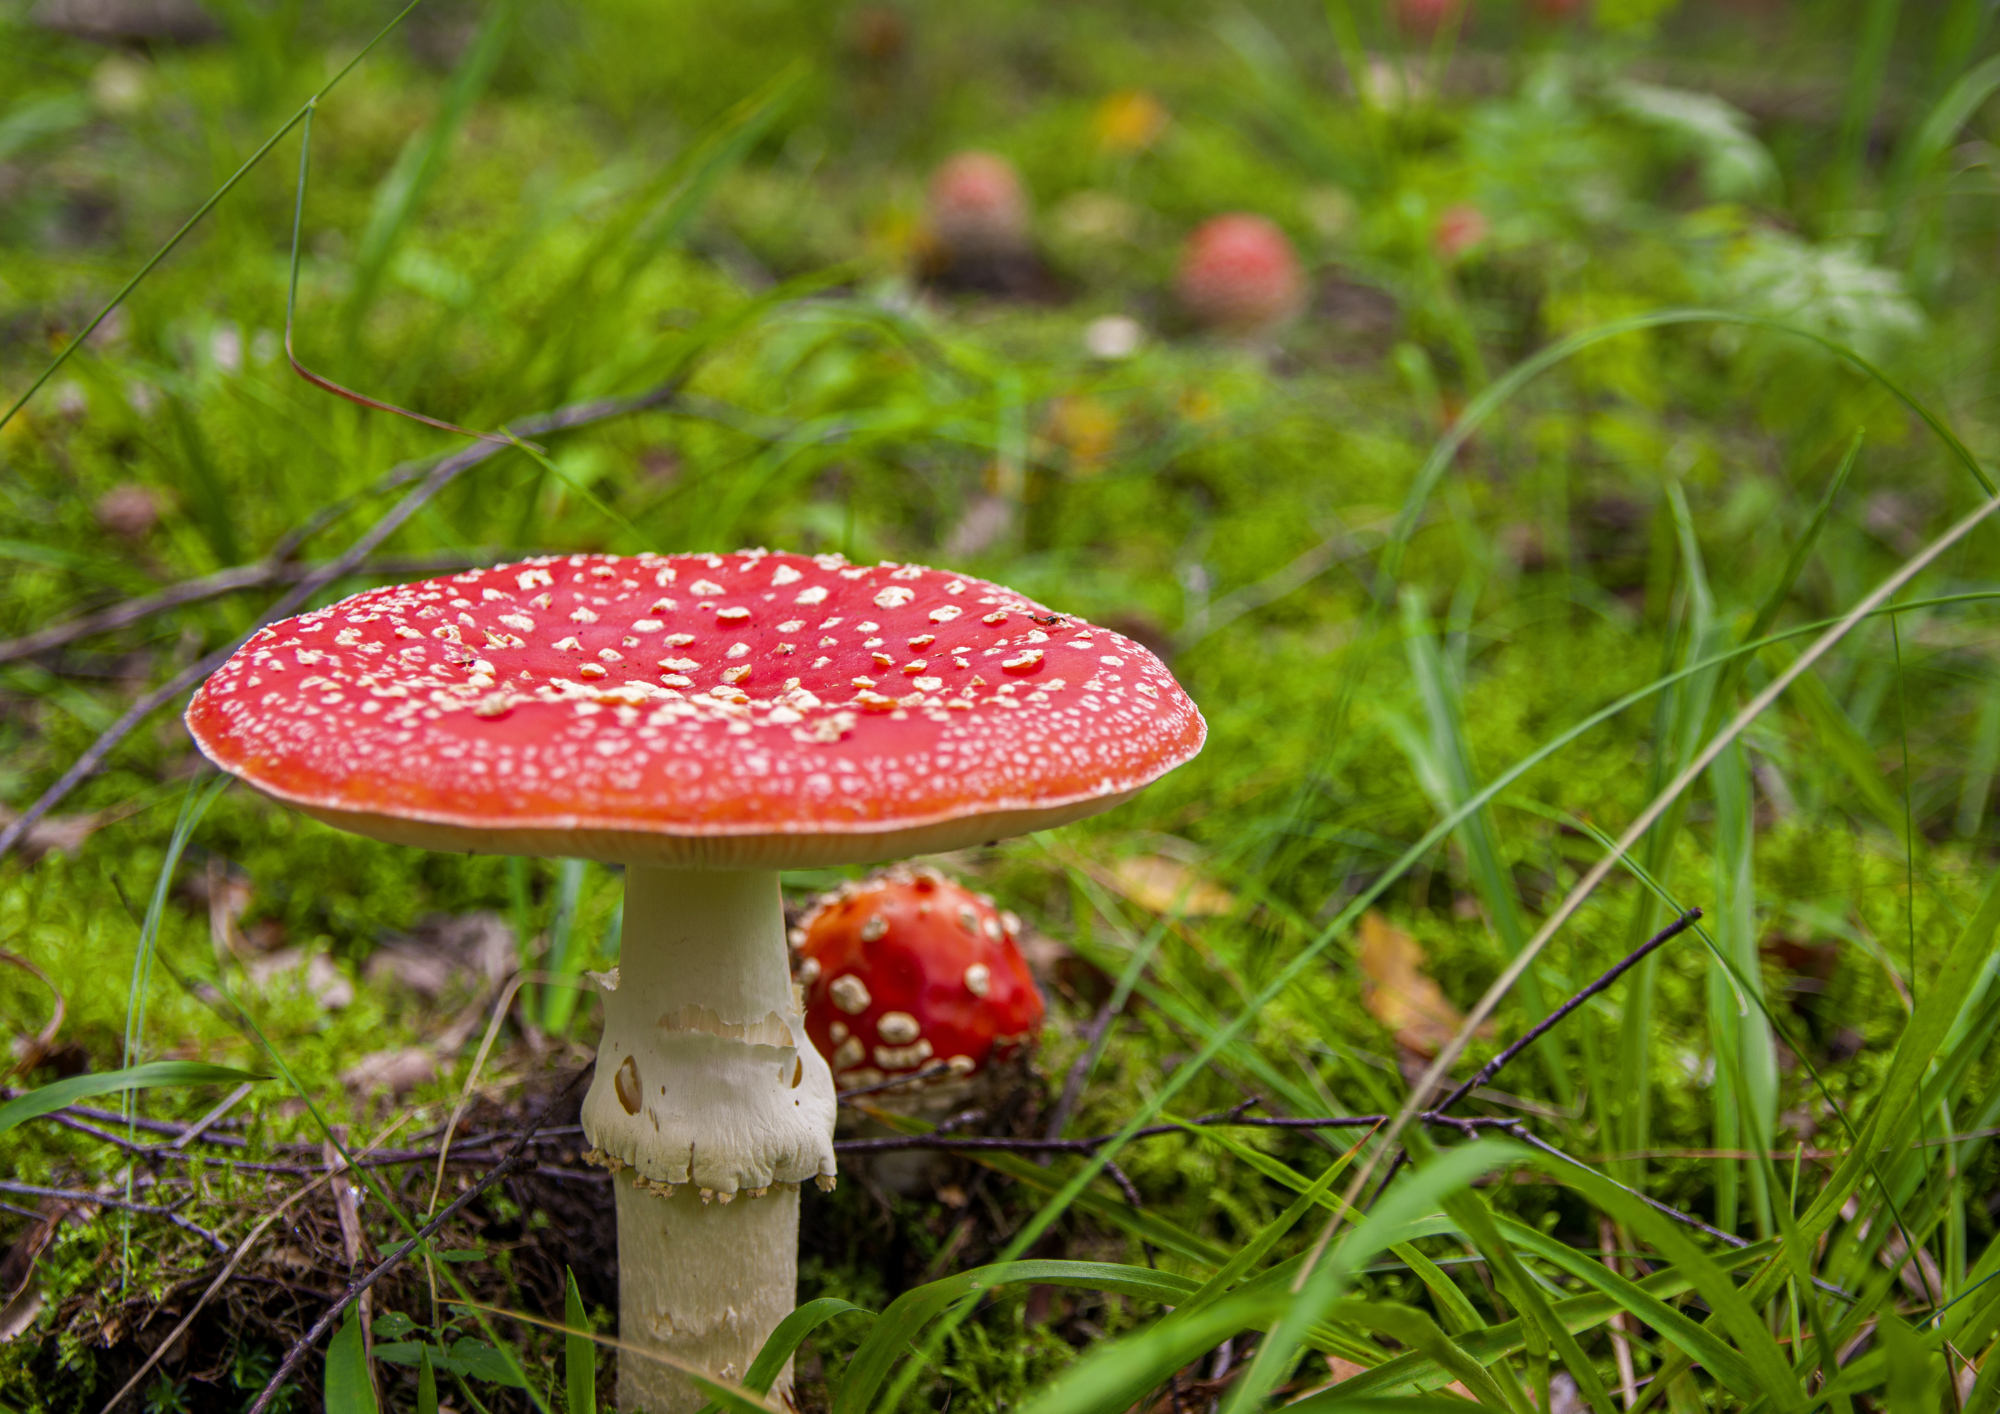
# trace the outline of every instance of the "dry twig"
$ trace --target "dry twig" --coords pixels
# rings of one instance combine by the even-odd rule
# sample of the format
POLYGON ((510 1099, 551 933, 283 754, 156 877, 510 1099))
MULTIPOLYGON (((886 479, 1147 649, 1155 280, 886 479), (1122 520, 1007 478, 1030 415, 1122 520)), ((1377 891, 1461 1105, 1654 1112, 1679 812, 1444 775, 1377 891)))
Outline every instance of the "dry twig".
MULTIPOLYGON (((135 701, 28 809, 0 831, 0 859, 13 850, 33 825, 103 766, 113 750, 144 720, 221 666, 241 646, 241 639, 193 663, 135 701)), ((343 553, 306 576, 264 614, 263 623, 296 613, 323 587, 351 573, 426 503, 464 472, 509 449, 511 444, 484 442, 438 459, 414 488, 343 553)), ((566 430, 660 406, 676 397, 681 380, 676 379, 648 393, 628 399, 602 399, 574 405, 519 422, 511 431, 522 437, 566 430)))
POLYGON ((534 1121, 527 1126, 507 1155, 481 1178, 364 1276, 356 1280, 289 1349, 284 1359, 246 1414, 265 1414, 274 1399, 312 1349, 344 1311, 447 1224, 456 1214, 520 1165, 522 1155, 550 1114, 564 1101, 591 1067, 582 1067, 542 1109, 534 1121))

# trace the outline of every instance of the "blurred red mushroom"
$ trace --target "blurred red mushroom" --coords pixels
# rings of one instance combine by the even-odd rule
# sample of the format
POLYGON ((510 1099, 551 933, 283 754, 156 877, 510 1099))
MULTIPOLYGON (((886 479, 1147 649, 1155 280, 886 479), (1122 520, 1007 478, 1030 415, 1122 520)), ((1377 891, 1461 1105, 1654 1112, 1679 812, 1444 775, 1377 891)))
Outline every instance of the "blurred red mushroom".
POLYGON ((1016 943, 1020 923, 985 899, 931 871, 897 869, 824 896, 795 933, 797 976, 805 992, 807 1034, 832 1066, 837 1090, 851 1090, 907 1079, 910 1094, 951 1105, 968 1094, 977 1075, 1032 1048, 1044 1015, 1043 1002, 1016 943))
POLYGON ((950 158, 935 171, 928 186, 927 213, 931 235, 945 252, 956 259, 989 258, 1024 252, 1028 247, 1031 206, 1017 169, 1007 159, 988 152, 968 151, 950 158))
POLYGON ((1182 305, 1198 323, 1220 332, 1242 336, 1265 334, 1298 312, 1305 300, 1306 284, 1290 242, 1276 225, 1260 216, 1233 212, 1205 222, 1190 235, 1182 251, 1177 278, 1177 294, 1182 305))
POLYGON ((1037 260, 1032 243, 1032 204, 1018 170, 1005 158, 989 152, 968 151, 953 156, 936 169, 928 186, 922 246, 926 276, 934 283, 947 288, 1021 298, 1044 298, 1053 292, 1050 277, 1037 260))
POLYGON ((1411 38, 1426 40, 1434 39, 1450 25, 1456 25, 1470 8, 1470 0, 1397 0, 1395 11, 1398 27, 1411 38))
POLYGON ((1488 220, 1480 209, 1473 205, 1461 203, 1449 207, 1440 215, 1432 233, 1432 243, 1438 258, 1448 264, 1456 262, 1485 242, 1490 232, 1488 220))

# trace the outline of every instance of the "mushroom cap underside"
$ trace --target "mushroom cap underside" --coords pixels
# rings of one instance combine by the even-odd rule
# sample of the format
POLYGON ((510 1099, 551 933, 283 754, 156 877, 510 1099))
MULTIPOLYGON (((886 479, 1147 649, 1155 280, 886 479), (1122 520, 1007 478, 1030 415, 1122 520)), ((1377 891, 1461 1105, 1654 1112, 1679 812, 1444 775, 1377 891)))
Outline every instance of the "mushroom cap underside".
POLYGON ((803 867, 948 849, 1045 827, 1108 808, 1199 752, 1207 728, 1193 704, 1151 652, 1121 635, 1051 611, 997 585, 922 567, 750 551, 727 555, 550 557, 372 591, 261 630, 195 694, 186 723, 208 757, 267 793, 344 829, 422 847, 587 857, 682 867, 803 867))

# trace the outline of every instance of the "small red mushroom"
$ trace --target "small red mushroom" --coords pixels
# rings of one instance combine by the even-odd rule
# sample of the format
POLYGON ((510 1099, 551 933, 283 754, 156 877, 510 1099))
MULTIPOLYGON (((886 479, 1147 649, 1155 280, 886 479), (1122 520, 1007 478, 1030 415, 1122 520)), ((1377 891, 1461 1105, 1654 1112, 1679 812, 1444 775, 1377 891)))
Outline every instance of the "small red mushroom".
POLYGON ((1227 333, 1249 336, 1269 330, 1298 312, 1305 297, 1305 281, 1290 243, 1278 226, 1259 216, 1236 212, 1209 219, 1192 233, 1183 248, 1177 278, 1177 293, 1185 310, 1202 325, 1227 333))
POLYGON ((1030 202, 1016 167, 1005 158, 988 152, 966 151, 947 160, 934 172, 928 188, 927 213, 930 232, 947 257, 955 261, 988 260, 1024 253, 1030 244, 1030 202))
POLYGON ((1045 1006, 1016 943, 1019 921, 994 909, 992 902, 930 871, 897 869, 826 895, 794 933, 798 978, 805 991, 807 1033, 831 1065, 838 1090, 852 1090, 931 1073, 934 1082, 964 1081, 1032 1047, 1043 1019, 1045 1006))
POLYGON ((1463 203, 1451 206, 1440 215, 1432 234, 1433 247, 1439 259, 1448 264, 1455 263, 1485 242, 1490 232, 1490 225, 1484 213, 1476 206, 1463 203))
POLYGON ((1428 41, 1435 38, 1449 25, 1456 24, 1470 7, 1470 0, 1397 0, 1395 13, 1398 26, 1407 36, 1428 41))

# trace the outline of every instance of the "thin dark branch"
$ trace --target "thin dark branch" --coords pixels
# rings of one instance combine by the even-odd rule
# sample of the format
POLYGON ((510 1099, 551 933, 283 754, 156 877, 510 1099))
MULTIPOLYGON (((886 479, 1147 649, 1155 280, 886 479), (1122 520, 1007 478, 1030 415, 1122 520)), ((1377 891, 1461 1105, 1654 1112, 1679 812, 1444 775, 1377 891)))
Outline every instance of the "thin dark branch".
POLYGON ((258 1274, 238 1273, 233 1275, 232 1280, 252 1284, 273 1286, 290 1293, 309 1297, 322 1302, 329 1302, 338 1299, 339 1293, 323 1291, 297 1283, 258 1274))
POLYGON ((1105 1000, 1089 1024, 1087 1031, 1087 1044, 1067 1073, 1063 1088, 1045 1130, 1045 1138, 1058 1139, 1081 1097, 1082 1089, 1105 1048, 1114 1018, 1113 999, 1105 1000))
MULTIPOLYGON (((1656 1211, 1680 1224, 1693 1228, 1732 1248, 1742 1249, 1752 1245, 1748 1240, 1711 1226, 1636 1189, 1623 1184, 1601 1173, 1528 1132, 1519 1121, 1511 1121, 1503 1130, 1510 1136, 1567 1164, 1590 1172, 1656 1211)), ((1815 1277, 1812 1282, 1818 1288, 1850 1302, 1858 1299, 1854 1294, 1815 1277)))
POLYGON ((1117 1184, 1130 1206, 1136 1209, 1144 1207, 1139 1192, 1129 1176, 1113 1161, 1107 1160, 1104 1165, 1104 1172, 1117 1184))
MULTIPOLYGON (((81 639, 136 624, 156 615, 236 592, 284 583, 295 583, 323 572, 326 565, 268 559, 256 563, 235 567, 173 585, 154 594, 137 597, 18 638, 0 641, 0 663, 27 658, 81 639)), ((488 550, 418 556, 380 557, 355 566, 349 574, 397 576, 420 575, 459 570, 505 557, 505 550, 488 550)))
MULTIPOLYGON (((1501 1052, 1437 1104, 1432 1113, 1440 1114, 1452 1108, 1470 1092, 1485 1085, 1518 1055, 1574 1012, 1586 1001, 1607 989, 1634 965, 1662 945, 1684 932, 1703 916, 1703 911, 1695 906, 1619 961, 1501 1052)), ((1399 1150, 1370 1201, 1369 1206, 1380 1199, 1408 1161, 1408 1150, 1399 1150)))
POLYGON ((870 1085, 838 1092, 836 1098, 838 1102, 845 1103, 853 1098, 914 1085, 945 1077, 952 1073, 949 1065, 941 1064, 919 1072, 870 1085))
MULTIPOLYGON (((37 822, 101 767, 113 751, 143 720, 224 664, 248 636, 199 660, 135 701, 50 788, 0 832, 0 859, 13 850, 37 822)), ((261 623, 294 614, 326 585, 349 574, 440 491, 467 470, 510 448, 510 444, 481 443, 440 459, 418 485, 339 556, 310 573, 262 616, 261 623)), ((512 429, 518 435, 535 435, 572 428, 658 406, 676 397, 681 380, 677 379, 635 399, 597 399, 522 421, 512 429)))
POLYGON ((113 1208, 162 1218, 175 1226, 200 1237, 218 1251, 227 1252, 230 1246, 219 1235, 182 1216, 171 1207, 134 1202, 108 1195, 27 1184, 11 1180, 0 1180, 0 1191, 30 1196, 64 1199, 78 1203, 113 1208))
MULTIPOLYGON (((872 1153, 916 1149, 1090 1154, 1119 1137, 1111 1134, 1077 1138, 1050 1139, 930 1134, 836 1141, 833 1148, 840 1153, 872 1153)), ((1243 1105, 1231 1111, 1190 1120, 1190 1124, 1203 1127, 1243 1127, 1304 1130, 1370 1128, 1386 1123, 1386 1115, 1310 1117, 1251 1117, 1243 1115, 1243 1105)), ((1420 1115, 1421 1120, 1469 1133, 1491 1128, 1504 1128, 1519 1122, 1510 1117, 1464 1118, 1431 1114, 1420 1115)), ((1141 1128, 1128 1137, 1133 1141, 1185 1133, 1181 1125, 1164 1124, 1141 1128)))
POLYGON ((1694 906, 1570 998, 1519 1039, 1507 1047, 1435 1106, 1437 1112, 1447 1112, 1471 1091, 1488 1084, 1501 1070, 1529 1046, 1560 1023, 1591 998, 1608 989, 1628 970, 1658 948, 1687 930, 1704 915, 1701 908, 1694 906))
MULTIPOLYGON (((324 1165, 250 1160, 236 1156, 204 1154, 166 1144, 140 1144, 59 1111, 48 1116, 67 1127, 88 1135, 150 1162, 177 1161, 236 1171, 314 1178, 324 1173, 324 1165)), ((357 1168, 382 1168, 437 1161, 440 1150, 434 1147, 426 1149, 378 1150, 358 1160, 357 1168)), ((474 1166, 492 1161, 498 1157, 491 1148, 506 1135, 481 1134, 447 1153, 447 1163, 474 1166)), ((581 1126, 566 1126, 537 1135, 537 1144, 558 1142, 563 1136, 580 1133, 581 1126)), ((277 1151, 314 1151, 319 1147, 306 1144, 282 1144, 270 1146, 277 1151)), ((197 1142, 208 1143, 213 1136, 203 1135, 197 1142)), ((155 1128, 174 1129, 155 1121, 155 1128)))
POLYGON ((468 1204, 494 1186, 523 1161, 522 1156, 548 1116, 565 1101, 589 1068, 581 1068, 565 1087, 547 1102, 534 1121, 525 1128, 508 1154, 483 1177, 374 1268, 351 1285, 289 1349, 283 1361, 246 1414, 265 1414, 276 1396, 341 1313, 382 1278, 399 1266, 424 1242, 440 1230, 468 1204))

